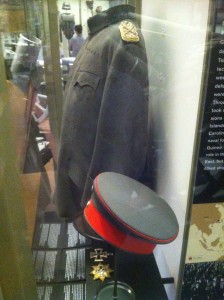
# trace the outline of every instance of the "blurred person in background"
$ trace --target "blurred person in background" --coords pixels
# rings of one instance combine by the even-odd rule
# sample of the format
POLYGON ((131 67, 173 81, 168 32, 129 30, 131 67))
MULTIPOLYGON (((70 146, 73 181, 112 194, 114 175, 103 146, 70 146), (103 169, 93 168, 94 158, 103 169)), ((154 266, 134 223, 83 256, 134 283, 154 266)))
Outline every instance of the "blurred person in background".
POLYGON ((76 57, 79 51, 85 40, 82 35, 82 25, 75 25, 74 29, 75 33, 75 35, 70 39, 69 44, 69 52, 71 57, 76 57))

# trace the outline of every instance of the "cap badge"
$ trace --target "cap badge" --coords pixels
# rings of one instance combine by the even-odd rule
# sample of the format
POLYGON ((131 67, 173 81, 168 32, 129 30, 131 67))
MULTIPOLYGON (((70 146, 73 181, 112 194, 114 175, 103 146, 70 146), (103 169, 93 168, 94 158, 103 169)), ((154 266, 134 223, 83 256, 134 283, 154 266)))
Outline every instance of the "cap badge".
POLYGON ((123 40, 127 42, 137 42, 139 41, 139 37, 136 26, 132 23, 129 21, 122 21, 119 27, 122 39, 123 40))

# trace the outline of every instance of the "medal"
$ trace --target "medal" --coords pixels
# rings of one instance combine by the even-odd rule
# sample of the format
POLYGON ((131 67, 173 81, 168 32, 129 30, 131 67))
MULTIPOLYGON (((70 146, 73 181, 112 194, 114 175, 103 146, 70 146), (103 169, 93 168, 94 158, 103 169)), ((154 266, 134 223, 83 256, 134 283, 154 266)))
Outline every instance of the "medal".
POLYGON ((113 270, 109 268, 109 264, 106 265, 101 263, 96 266, 92 266, 93 269, 91 273, 90 274, 94 276, 93 279, 94 280, 101 279, 99 280, 103 281, 107 278, 110 278, 110 273, 114 271, 113 270))
POLYGON ((90 259, 94 259, 94 262, 103 262, 103 260, 108 258, 108 257, 113 255, 113 253, 110 253, 106 251, 102 251, 104 250, 101 248, 98 248, 94 249, 94 252, 90 252, 90 259))

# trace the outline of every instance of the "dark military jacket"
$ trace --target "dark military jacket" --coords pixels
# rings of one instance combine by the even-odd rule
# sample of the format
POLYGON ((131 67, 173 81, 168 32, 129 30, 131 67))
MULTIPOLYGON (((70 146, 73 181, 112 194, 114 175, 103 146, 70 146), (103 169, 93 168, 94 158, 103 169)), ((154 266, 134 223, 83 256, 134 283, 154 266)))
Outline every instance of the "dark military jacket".
POLYGON ((147 144, 148 96, 148 73, 147 60, 144 42, 141 32, 137 28, 134 11, 130 5, 122 5, 110 9, 89 19, 89 36, 78 54, 70 74, 70 78, 66 86, 62 128, 58 161, 57 166, 56 189, 55 198, 59 215, 63 217, 71 217, 83 208, 90 198, 92 183, 95 177, 100 173, 107 171, 117 172, 128 176, 134 179, 140 180, 146 162, 147 144))

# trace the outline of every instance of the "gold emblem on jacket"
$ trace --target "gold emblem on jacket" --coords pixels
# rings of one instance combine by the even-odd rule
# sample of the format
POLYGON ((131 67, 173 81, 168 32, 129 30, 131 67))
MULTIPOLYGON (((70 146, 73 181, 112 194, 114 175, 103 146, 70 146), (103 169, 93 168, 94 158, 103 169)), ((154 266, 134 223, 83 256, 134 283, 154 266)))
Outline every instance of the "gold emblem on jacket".
POLYGON ((139 40, 139 36, 135 25, 129 21, 122 21, 119 27, 122 39, 123 40, 127 42, 138 42, 139 40))

